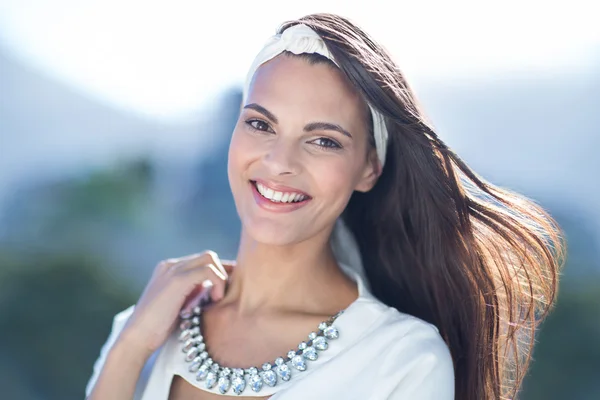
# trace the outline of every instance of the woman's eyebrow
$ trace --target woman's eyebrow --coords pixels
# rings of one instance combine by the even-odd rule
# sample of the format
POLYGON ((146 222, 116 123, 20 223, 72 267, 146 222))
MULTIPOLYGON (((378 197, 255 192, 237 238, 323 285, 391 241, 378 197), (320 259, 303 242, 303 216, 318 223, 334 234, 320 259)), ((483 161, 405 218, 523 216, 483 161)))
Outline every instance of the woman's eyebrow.
POLYGON ((348 137, 352 139, 352 135, 346 130, 339 125, 331 123, 325 122, 314 122, 306 125, 304 131, 308 132, 316 130, 330 130, 337 131, 348 137))
POLYGON ((278 120, 273 113, 272 113, 262 106, 258 104, 254 103, 250 103, 243 108, 246 109, 251 109, 256 111, 263 115, 274 123, 278 125, 278 120))
MULTIPOLYGON (((345 129, 340 126, 341 125, 325 122, 314 122, 307 124, 304 128, 304 132, 309 132, 317 130, 331 130, 339 132, 348 137, 352 139, 352 135, 345 129)), ((256 103, 251 103, 243 107, 246 109, 251 109, 263 115, 274 123, 278 125, 278 120, 276 116, 271 112, 262 106, 256 103)))

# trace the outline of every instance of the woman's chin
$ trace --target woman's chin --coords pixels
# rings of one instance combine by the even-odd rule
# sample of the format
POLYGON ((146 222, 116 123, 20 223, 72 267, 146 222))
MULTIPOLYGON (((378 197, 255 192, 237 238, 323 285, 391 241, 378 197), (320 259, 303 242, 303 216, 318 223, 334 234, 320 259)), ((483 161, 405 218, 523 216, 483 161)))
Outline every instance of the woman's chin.
POLYGON ((300 242, 306 239, 306 235, 302 235, 299 229, 295 229, 291 227, 287 226, 286 227, 271 223, 264 223, 254 224, 244 224, 244 232, 254 241, 262 244, 276 246, 282 246, 289 245, 300 242))

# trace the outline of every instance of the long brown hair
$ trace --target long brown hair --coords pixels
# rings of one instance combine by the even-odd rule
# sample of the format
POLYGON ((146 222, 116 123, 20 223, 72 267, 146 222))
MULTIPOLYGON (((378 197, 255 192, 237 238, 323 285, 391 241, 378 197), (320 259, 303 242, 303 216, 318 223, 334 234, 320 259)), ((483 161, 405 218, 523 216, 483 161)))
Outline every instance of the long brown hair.
POLYGON ((314 14, 281 25, 280 32, 300 22, 309 26, 321 36, 343 73, 369 103, 385 117, 389 136, 386 164, 375 187, 367 193, 354 193, 343 216, 359 244, 368 279, 374 295, 390 306, 434 324, 448 345, 453 358, 457 399, 495 399, 516 397, 529 363, 537 326, 543 320, 554 303, 558 287, 558 275, 564 259, 564 242, 558 225, 541 207, 523 196, 491 184, 476 174, 439 138, 419 107, 414 95, 402 74, 386 51, 357 26, 345 18, 330 14, 314 14))

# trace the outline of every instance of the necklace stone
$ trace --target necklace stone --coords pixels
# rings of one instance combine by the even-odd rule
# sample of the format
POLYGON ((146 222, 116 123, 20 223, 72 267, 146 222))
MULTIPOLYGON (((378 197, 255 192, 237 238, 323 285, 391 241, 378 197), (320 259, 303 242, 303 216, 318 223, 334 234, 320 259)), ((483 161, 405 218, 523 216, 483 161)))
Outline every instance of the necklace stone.
POLYGON ((221 394, 226 394, 229 390, 238 395, 242 394, 249 386, 254 392, 260 392, 264 385, 275 387, 278 383, 289 381, 292 377, 292 371, 304 372, 308 365, 307 361, 313 362, 317 360, 320 351, 327 350, 329 345, 328 341, 339 338, 338 329, 331 324, 344 312, 339 312, 326 321, 319 323, 317 332, 311 332, 308 336, 308 341, 299 343, 297 350, 290 350, 285 357, 279 357, 272 362, 264 363, 261 367, 233 368, 222 366, 213 360, 209 354, 201 332, 200 317, 203 305, 201 304, 193 309, 192 315, 181 315, 179 342, 183 342, 182 350, 185 354, 184 361, 189 364, 188 371, 195 375, 196 380, 203 381, 207 389, 217 388, 221 394))

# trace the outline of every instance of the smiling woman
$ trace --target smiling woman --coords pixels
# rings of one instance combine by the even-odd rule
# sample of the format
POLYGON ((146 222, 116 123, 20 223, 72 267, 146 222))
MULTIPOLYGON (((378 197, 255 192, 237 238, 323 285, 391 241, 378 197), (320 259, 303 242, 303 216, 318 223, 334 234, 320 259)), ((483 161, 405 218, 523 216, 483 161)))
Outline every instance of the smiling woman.
POLYGON ((240 247, 235 262, 221 262, 215 253, 209 252, 160 262, 138 303, 116 316, 110 336, 96 363, 85 393, 92 399, 210 399, 233 395, 279 399, 496 399, 515 396, 526 370, 536 328, 554 301, 563 249, 558 227, 543 209, 519 195, 494 186, 478 177, 442 142, 424 118, 406 81, 386 52, 356 25, 336 15, 317 14, 284 24, 257 57, 247 76, 243 107, 231 139, 228 160, 228 178, 242 226, 240 247))
POLYGON ((232 137, 229 155, 229 181, 244 228, 251 237, 260 242, 287 245, 320 236, 322 242, 330 235, 332 222, 342 213, 354 190, 367 191, 375 184, 379 168, 375 151, 370 147, 367 108, 358 93, 331 62, 323 56, 311 55, 313 62, 309 63, 306 55, 297 56, 285 51, 281 56, 271 59, 259 67, 250 82, 246 100, 249 104, 244 107, 232 137), (275 199, 262 196, 259 191, 254 199, 246 197, 248 185, 257 181, 274 193, 275 199), (284 192, 294 192, 303 195, 304 202, 293 204, 280 202, 284 192), (270 212, 296 210, 273 218, 270 212))

